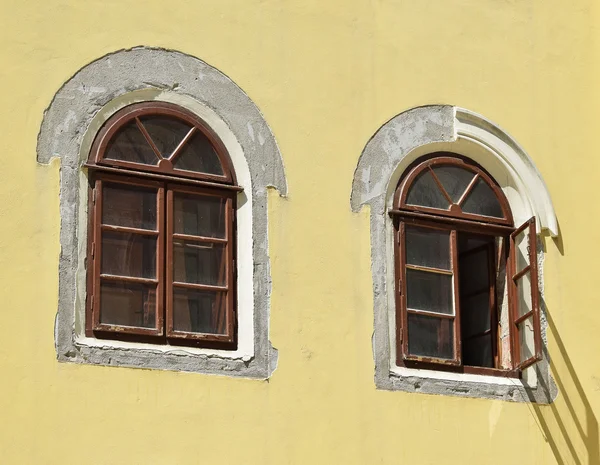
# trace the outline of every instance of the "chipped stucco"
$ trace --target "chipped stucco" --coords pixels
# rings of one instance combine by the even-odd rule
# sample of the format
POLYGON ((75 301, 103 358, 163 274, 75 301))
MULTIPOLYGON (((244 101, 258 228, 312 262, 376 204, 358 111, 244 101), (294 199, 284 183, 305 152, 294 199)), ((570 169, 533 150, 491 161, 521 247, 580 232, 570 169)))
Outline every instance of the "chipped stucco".
POLYGON ((271 286, 267 223, 267 187, 274 187, 284 197, 288 192, 281 154, 269 127, 255 104, 231 79, 213 67, 196 58, 179 52, 154 48, 138 47, 109 54, 85 66, 62 86, 45 112, 38 139, 37 156, 38 163, 47 164, 55 157, 60 158, 60 213, 61 217, 58 308, 55 325, 55 347, 59 361, 189 371, 264 379, 269 377, 277 366, 277 352, 268 339, 271 286), (247 230, 238 242, 247 244, 247 250, 237 250, 250 258, 239 278, 249 288, 248 300, 238 302, 238 313, 250 315, 248 333, 251 337, 249 350, 230 354, 223 351, 173 350, 146 345, 114 344, 107 341, 87 340, 82 338, 80 316, 85 294, 84 266, 86 234, 85 219, 86 214, 85 187, 87 175, 82 168, 91 139, 103 121, 120 106, 145 99, 170 100, 186 107, 217 126, 216 131, 228 148, 241 154, 237 159, 232 153, 235 169, 247 172, 246 180, 239 183, 246 189, 240 200, 241 210, 246 205, 247 230))
POLYGON ((549 195, 540 175, 531 159, 510 136, 493 123, 474 113, 449 105, 431 105, 411 109, 396 116, 383 125, 368 142, 361 155, 354 176, 350 201, 352 210, 357 212, 365 205, 370 206, 371 262, 373 293, 374 328, 372 343, 375 365, 375 384, 380 389, 520 401, 550 402, 557 396, 557 389, 549 370, 549 355, 547 351, 545 309, 543 297, 543 250, 538 242, 539 273, 542 308, 542 332, 544 343, 544 360, 526 371, 523 380, 412 369, 396 366, 393 355, 395 351, 395 320, 393 242, 393 225, 386 211, 391 206, 394 190, 401 175, 412 162, 421 156, 438 151, 449 151, 470 156, 487 169, 500 184, 508 199, 516 222, 524 221, 534 214, 543 228, 555 235, 557 222, 549 195))

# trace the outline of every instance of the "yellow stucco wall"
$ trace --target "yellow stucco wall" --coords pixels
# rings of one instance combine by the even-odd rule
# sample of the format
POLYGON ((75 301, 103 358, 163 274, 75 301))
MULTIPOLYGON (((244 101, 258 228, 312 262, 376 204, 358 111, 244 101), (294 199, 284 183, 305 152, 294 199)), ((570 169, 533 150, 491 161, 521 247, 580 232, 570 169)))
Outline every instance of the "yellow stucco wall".
POLYGON ((600 365, 600 324, 595 244, 600 243, 599 158, 596 152, 600 121, 599 108, 600 4, 595 0, 430 0, 174 1, 0 1, 0 180, 0 464, 160 464, 209 463, 232 464, 571 464, 599 463, 600 365), (106 53, 141 44, 175 49, 194 55, 229 75, 258 104, 280 145, 290 188, 286 200, 271 192, 269 198, 272 275, 271 340, 279 352, 279 367, 268 382, 194 374, 57 363, 53 332, 58 296, 59 212, 58 207, 59 163, 43 166, 36 164, 36 139, 44 111, 61 85, 81 67, 106 53), (362 148, 382 123, 403 110, 428 103, 454 104, 473 110, 500 124, 526 148, 542 174, 553 199, 561 229, 559 240, 546 239, 545 283, 553 374, 561 393, 550 406, 375 390, 371 339, 373 325, 368 208, 352 214, 349 201, 353 173, 362 148))

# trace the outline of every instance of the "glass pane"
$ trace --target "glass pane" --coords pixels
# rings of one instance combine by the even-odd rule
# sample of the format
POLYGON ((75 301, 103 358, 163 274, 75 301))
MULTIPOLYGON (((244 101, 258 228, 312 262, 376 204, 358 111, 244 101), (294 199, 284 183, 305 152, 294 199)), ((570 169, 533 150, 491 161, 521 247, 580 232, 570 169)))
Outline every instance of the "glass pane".
POLYGON ((199 333, 218 334, 226 334, 226 292, 220 292, 200 291, 174 288, 173 317, 174 330, 179 331, 199 333))
POLYGON ((453 295, 453 277, 449 275, 406 269, 407 291, 407 306, 411 309, 428 311, 446 314, 454 314, 453 295))
POLYGON ((465 338, 478 334, 480 334, 490 329, 491 316, 490 315, 490 294, 486 290, 486 292, 469 297, 461 300, 461 321, 462 337, 465 338))
POLYGON ((158 158, 138 127, 135 121, 133 121, 120 128, 112 138, 107 146, 104 158, 144 164, 151 165, 157 165, 159 160, 158 158))
POLYGON ((165 116, 148 116, 139 118, 146 129, 154 143, 163 157, 168 158, 190 130, 191 126, 179 120, 165 116))
POLYGON ((487 183, 480 178, 463 203, 462 208, 463 212, 468 213, 492 217, 502 218, 504 217, 501 206, 494 192, 487 183))
POLYGON ((533 317, 529 317, 518 325, 518 334, 520 349, 519 359, 518 362, 523 362, 531 358, 535 355, 535 347, 534 330, 533 317))
POLYGON ((209 196, 203 196, 190 194, 174 193, 174 232, 176 233, 216 238, 225 238, 225 211, 227 199, 209 196))
POLYGON ((156 230, 157 204, 157 189, 152 189, 118 184, 104 183, 103 190, 102 219, 103 224, 152 230, 156 230))
POLYGON ((449 359, 454 359, 454 342, 453 319, 443 319, 432 317, 413 314, 408 313, 408 350, 411 355, 449 359))
POLYGON ((475 252, 466 254, 462 256, 459 255, 459 263, 460 277, 459 282, 461 295, 473 293, 489 289, 489 268, 488 251, 485 249, 475 252))
POLYGON ((418 175, 410 188, 407 196, 406 203, 412 205, 423 206, 442 209, 448 209, 450 206, 428 169, 418 175))
POLYGON ((193 137, 188 141, 174 161, 174 168, 181 170, 191 171, 217 175, 223 175, 223 169, 217 154, 207 137, 198 130, 193 137))
POLYGON ((517 295, 517 318, 529 312, 533 309, 532 300, 531 277, 529 271, 516 281, 517 295))
POLYGON ((473 178, 474 177, 474 173, 465 169, 453 166, 438 166, 433 168, 433 170, 442 185, 454 203, 458 203, 462 195, 473 178))
POLYGON ((487 334, 480 337, 474 338, 463 342, 462 347, 462 359, 463 365, 483 367, 494 367, 491 335, 487 334))
POLYGON ((516 273, 522 270, 530 264, 529 255, 530 250, 529 243, 529 230, 527 227, 525 230, 518 234, 514 238, 515 249, 514 253, 516 258, 516 273))
POLYGON ((156 290, 155 286, 132 283, 110 282, 105 281, 101 283, 100 308, 100 322, 106 324, 135 327, 152 328, 156 328, 156 290))
POLYGON ((450 232, 431 229, 406 226, 405 230, 406 234, 406 260, 408 264, 430 267, 449 270, 451 266, 450 255, 450 232))
POLYGON ((227 285, 226 268, 226 249, 224 245, 199 242, 183 241, 175 240, 173 246, 173 257, 174 281, 181 282, 214 285, 227 285))
POLYGON ((101 273, 114 275, 147 278, 156 278, 156 238, 129 233, 111 232, 104 231, 102 234, 102 244, 101 273))

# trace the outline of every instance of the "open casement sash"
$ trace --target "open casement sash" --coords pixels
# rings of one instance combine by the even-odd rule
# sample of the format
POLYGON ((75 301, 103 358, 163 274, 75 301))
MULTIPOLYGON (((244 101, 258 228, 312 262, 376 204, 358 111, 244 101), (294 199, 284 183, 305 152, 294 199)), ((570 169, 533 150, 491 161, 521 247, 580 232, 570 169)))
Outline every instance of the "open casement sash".
POLYGON ((536 363, 542 359, 542 348, 540 316, 537 254, 536 249, 536 220, 533 216, 510 235, 509 277, 508 282, 509 289, 510 321, 510 331, 512 342, 512 352, 513 368, 522 370, 536 363))

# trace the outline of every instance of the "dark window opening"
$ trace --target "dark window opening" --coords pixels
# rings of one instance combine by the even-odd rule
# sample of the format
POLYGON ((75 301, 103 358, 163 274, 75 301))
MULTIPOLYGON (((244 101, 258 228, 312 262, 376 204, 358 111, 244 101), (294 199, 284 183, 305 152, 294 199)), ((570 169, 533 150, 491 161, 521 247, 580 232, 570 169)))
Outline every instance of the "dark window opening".
POLYGON ((496 273, 495 258, 496 242, 494 236, 480 236, 458 233, 458 240, 459 299, 461 311, 461 339, 463 364, 467 366, 474 366, 494 368, 499 368, 497 356, 497 346, 496 335, 498 323, 496 307, 496 273))

